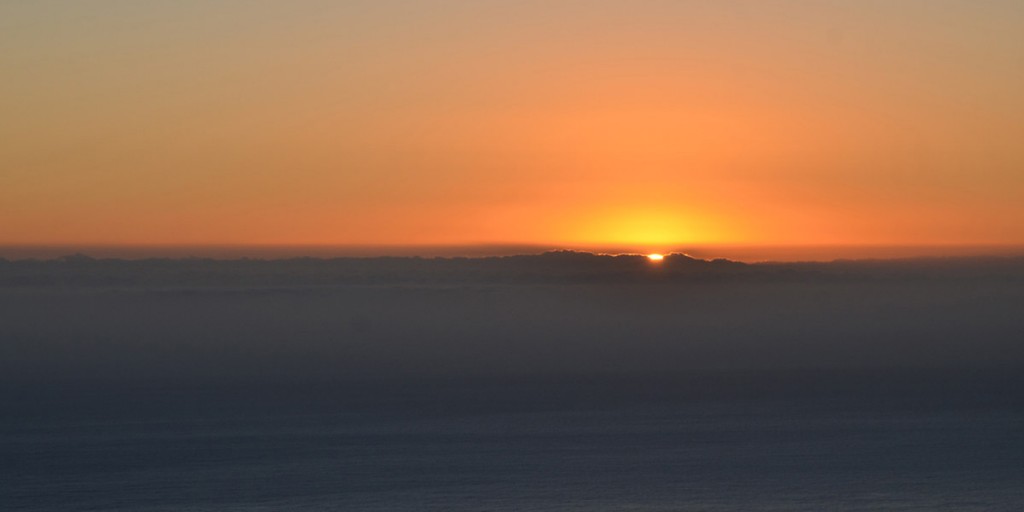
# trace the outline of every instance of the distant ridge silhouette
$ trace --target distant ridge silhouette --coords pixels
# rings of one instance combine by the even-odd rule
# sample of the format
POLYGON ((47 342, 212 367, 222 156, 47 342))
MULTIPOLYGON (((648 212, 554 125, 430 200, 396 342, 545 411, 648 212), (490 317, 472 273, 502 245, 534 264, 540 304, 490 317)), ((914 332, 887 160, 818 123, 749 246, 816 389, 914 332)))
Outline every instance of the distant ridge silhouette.
POLYGON ((801 280, 912 279, 962 277, 991 277, 1014 280, 1024 278, 1024 257, 931 258, 896 260, 839 260, 832 262, 779 263, 744 263, 721 259, 705 260, 678 253, 668 254, 657 264, 640 254, 615 255, 563 250, 530 255, 474 257, 367 257, 262 259, 156 258, 136 260, 100 259, 77 253, 50 260, 0 260, 0 285, 13 286, 44 285, 79 286, 324 286, 354 284, 368 285, 401 283, 420 284, 552 283, 625 282, 656 283, 708 279, 801 280))

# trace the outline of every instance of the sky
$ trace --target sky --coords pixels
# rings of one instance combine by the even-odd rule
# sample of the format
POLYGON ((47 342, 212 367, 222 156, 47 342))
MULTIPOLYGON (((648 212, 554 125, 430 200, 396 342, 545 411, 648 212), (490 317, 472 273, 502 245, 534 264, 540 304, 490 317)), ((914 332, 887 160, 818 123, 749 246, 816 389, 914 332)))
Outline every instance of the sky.
POLYGON ((354 245, 537 244, 573 247, 612 245, 646 250, 681 244, 934 244, 1024 244, 1024 2, 1014 1, 504 1, 40 1, 0 4, 0 244, 213 244, 354 245))

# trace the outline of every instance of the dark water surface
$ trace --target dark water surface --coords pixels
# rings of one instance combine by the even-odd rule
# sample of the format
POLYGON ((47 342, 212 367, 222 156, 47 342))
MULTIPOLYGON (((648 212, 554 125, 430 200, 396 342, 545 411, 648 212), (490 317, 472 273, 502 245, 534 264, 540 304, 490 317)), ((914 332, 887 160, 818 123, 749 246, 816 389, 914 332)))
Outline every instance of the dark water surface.
POLYGON ((75 257, 49 262, 0 262, 0 511, 405 511, 1024 510, 1024 259, 851 262, 749 266, 674 257, 653 268, 645 259, 552 253, 535 257, 481 260, 422 260, 410 259, 255 261, 158 260, 133 262, 75 257))
POLYGON ((957 393, 931 387, 932 396, 904 382, 892 394, 846 390, 803 393, 795 390, 693 399, 649 389, 613 400, 600 399, 614 383, 589 390, 577 383, 571 391, 542 398, 544 386, 471 390, 472 400, 450 389, 404 393, 404 404, 393 396, 380 399, 391 406, 376 407, 323 395, 318 398, 225 395, 169 401, 147 393, 114 405, 97 396, 52 408, 37 408, 2 420, 0 504, 4 510, 60 511, 65 510, 468 510, 1024 510, 1024 414, 1017 399, 992 387, 957 393))

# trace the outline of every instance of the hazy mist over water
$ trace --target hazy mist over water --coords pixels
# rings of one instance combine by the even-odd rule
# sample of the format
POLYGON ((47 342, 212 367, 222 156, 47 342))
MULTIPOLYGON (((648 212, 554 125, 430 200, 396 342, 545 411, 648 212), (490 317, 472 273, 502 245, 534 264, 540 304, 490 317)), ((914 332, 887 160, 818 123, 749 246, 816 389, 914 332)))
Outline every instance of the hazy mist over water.
POLYGON ((643 257, 560 252, 533 256, 435 259, 392 258, 245 260, 183 259, 99 260, 81 255, 48 260, 0 260, 0 478, 0 505, 9 510, 1013 510, 1024 506, 1024 347, 1024 259, 1009 257, 759 264, 699 260, 675 254, 656 264, 643 257))

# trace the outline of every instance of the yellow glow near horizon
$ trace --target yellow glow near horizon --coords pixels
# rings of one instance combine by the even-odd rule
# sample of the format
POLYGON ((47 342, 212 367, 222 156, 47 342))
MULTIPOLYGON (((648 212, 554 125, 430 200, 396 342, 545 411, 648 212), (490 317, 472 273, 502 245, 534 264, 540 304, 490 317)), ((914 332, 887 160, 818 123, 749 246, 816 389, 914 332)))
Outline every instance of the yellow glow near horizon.
POLYGON ((653 254, 648 254, 647 257, 650 261, 655 262, 659 262, 663 260, 664 256, 661 254, 655 253, 651 253, 653 254))
POLYGON ((646 252, 661 248, 696 243, 717 243, 740 239, 736 230, 717 221, 717 215, 697 213, 693 207, 685 209, 677 206, 644 204, 638 205, 620 204, 612 207, 597 207, 588 215, 577 218, 570 216, 566 225, 560 227, 562 240, 585 245, 618 245, 635 248, 646 252))

